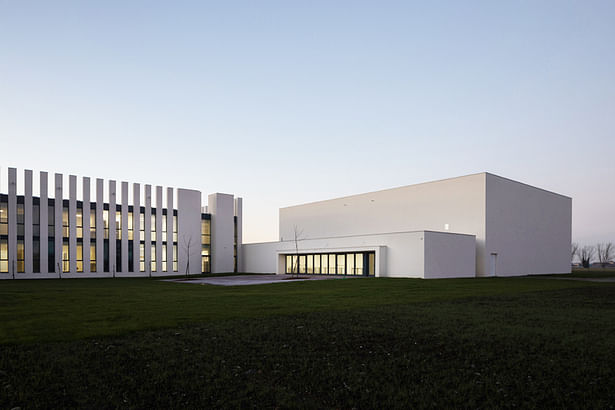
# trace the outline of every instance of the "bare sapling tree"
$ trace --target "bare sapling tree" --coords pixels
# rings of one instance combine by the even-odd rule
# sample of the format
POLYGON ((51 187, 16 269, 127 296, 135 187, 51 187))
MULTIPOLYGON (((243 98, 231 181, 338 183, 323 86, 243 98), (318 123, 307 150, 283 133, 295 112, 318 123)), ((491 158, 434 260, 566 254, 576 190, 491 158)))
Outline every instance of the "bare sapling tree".
POLYGON ((299 243, 302 239, 303 230, 298 228, 296 224, 293 227, 294 240, 295 248, 295 262, 293 268, 293 274, 299 275, 299 243))
POLYGON ((196 253, 194 252, 200 252, 194 241, 192 236, 186 237, 185 234, 182 238, 182 247, 184 252, 186 256, 186 268, 185 275, 189 277, 190 271, 190 261, 191 257, 196 253))
POLYGON ((589 268, 592 260, 594 257, 595 252, 595 248, 592 246, 586 245, 579 249, 578 254, 579 260, 580 258, 581 263, 584 268, 589 268))
POLYGON ((577 256, 579 250, 579 246, 578 243, 574 242, 571 245, 571 262, 574 262, 575 256, 577 256))
POLYGON ((602 268, 605 268, 608 263, 615 257, 615 249, 612 242, 602 243, 597 244, 596 249, 597 257, 600 264, 602 268))

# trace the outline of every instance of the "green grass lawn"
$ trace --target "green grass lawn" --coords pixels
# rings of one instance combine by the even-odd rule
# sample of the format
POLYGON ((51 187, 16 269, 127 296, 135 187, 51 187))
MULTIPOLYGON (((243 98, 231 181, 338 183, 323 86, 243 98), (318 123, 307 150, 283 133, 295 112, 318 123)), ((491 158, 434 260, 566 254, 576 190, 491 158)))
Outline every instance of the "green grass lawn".
POLYGON ((185 408, 230 407, 333 408, 430 407, 566 407, 607 408, 615 406, 615 284, 535 278, 424 280, 374 278, 299 282, 241 287, 217 287, 134 279, 0 281, 0 408, 185 408))
POLYGON ((577 268, 579 269, 573 269, 572 274, 562 275, 559 276, 566 276, 578 278, 615 278, 615 269, 611 268, 577 268))

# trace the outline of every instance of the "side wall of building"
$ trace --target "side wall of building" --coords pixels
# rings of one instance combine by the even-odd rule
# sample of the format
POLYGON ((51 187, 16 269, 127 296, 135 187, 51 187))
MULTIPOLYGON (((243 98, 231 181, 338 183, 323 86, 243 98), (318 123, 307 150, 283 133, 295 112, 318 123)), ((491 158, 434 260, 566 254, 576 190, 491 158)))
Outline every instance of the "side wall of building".
POLYGON ((486 213, 487 225, 484 275, 509 276, 533 274, 567 273, 571 271, 570 247, 571 243, 571 223, 572 199, 567 197, 487 173, 487 206, 486 213))

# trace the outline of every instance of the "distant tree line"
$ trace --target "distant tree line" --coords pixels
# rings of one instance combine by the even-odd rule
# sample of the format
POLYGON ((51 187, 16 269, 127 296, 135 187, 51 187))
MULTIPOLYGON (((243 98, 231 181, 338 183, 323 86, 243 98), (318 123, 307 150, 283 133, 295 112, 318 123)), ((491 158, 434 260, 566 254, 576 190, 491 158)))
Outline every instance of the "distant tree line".
POLYGON ((589 268, 592 262, 593 261, 597 260, 603 269, 612 261, 615 256, 615 246, 612 242, 599 243, 596 245, 587 245, 581 246, 576 242, 571 244, 571 259, 574 263, 575 256, 584 268, 589 268))

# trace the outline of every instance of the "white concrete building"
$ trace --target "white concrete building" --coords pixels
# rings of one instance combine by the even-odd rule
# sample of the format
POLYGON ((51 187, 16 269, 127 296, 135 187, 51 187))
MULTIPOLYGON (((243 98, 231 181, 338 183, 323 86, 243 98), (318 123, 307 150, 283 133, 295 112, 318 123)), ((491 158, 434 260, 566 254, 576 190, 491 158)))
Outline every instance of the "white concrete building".
MULTIPOLYGON (((66 278, 128 276, 163 276, 236 271, 241 247, 242 199, 219 193, 208 195, 208 206, 202 206, 201 192, 195 190, 166 188, 159 186, 132 184, 132 190, 127 182, 105 181, 97 178, 93 186, 89 177, 78 178, 72 174, 68 178, 68 187, 64 186, 64 176, 56 173, 50 186, 48 172, 41 172, 38 192, 33 192, 33 172, 24 170, 23 177, 19 179, 16 168, 8 168, 8 191, 0 194, 0 279, 19 278, 66 278)), ((0 172, 0 181, 4 182, 4 175, 0 172)))
POLYGON ((366 275, 393 277, 439 278, 444 277, 505 276, 570 272, 571 220, 571 198, 487 173, 471 175, 283 208, 279 212, 279 242, 243 244, 243 271, 286 273, 366 275), (295 230, 299 232, 299 241, 295 242, 295 230))

